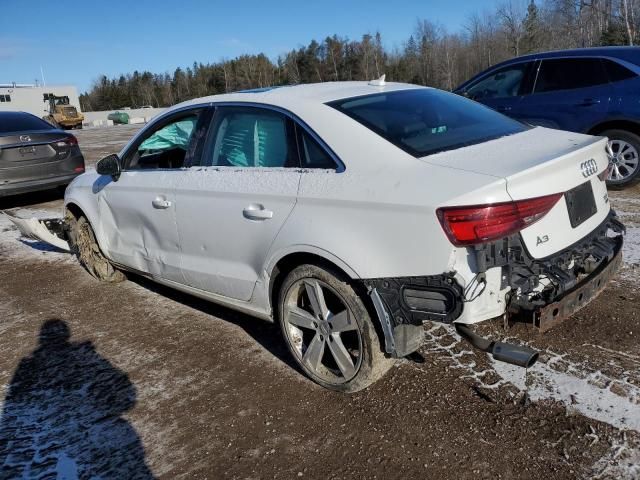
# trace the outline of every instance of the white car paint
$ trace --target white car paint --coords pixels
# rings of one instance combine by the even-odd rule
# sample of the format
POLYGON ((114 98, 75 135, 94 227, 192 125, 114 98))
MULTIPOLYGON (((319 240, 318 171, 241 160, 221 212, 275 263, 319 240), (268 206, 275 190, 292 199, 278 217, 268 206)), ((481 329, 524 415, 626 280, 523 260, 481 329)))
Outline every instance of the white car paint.
MULTIPOLYGON (((537 127, 519 134, 505 137, 484 143, 423 158, 425 162, 505 178, 507 193, 512 200, 519 200, 567 191, 585 181, 579 165, 587 159, 596 159, 598 173, 607 168, 606 138, 537 127)), ((591 181, 598 212, 575 229, 571 228, 566 207, 563 202, 559 202, 544 218, 520 232, 533 258, 543 258, 567 247, 590 232, 605 219, 610 210, 605 182, 600 181, 594 174, 591 181), (537 245, 537 237, 546 234, 550 241, 537 245)), ((455 201, 445 203, 452 205, 461 204, 455 201)))
MULTIPOLYGON (((161 283, 266 318, 273 316, 269 288, 273 267, 286 255, 305 251, 323 257, 354 279, 438 275, 451 272, 464 289, 471 285, 478 270, 467 249, 453 246, 443 231, 435 213, 438 207, 500 203, 566 191, 584 182, 579 163, 593 157, 600 172, 606 168, 605 139, 541 128, 418 159, 392 144, 363 125, 326 104, 334 100, 375 93, 422 88, 417 86, 391 83, 376 87, 363 82, 337 82, 285 87, 258 93, 234 93, 193 100, 173 107, 139 133, 138 137, 167 115, 189 106, 225 103, 255 104, 287 110, 317 134, 346 166, 345 171, 223 167, 196 167, 154 172, 124 172, 116 183, 90 171, 77 178, 66 190, 65 205, 73 204, 87 215, 103 253, 120 266, 141 272, 161 283), (272 211, 274 217, 263 220, 248 219, 242 212, 252 206, 272 211), (169 201, 169 208, 159 211, 150 205, 157 198, 169 201)), ((576 229, 570 227, 564 202, 559 202, 542 220, 522 231, 523 239, 535 258, 542 258, 575 242, 595 228, 610 211, 604 185, 595 174, 591 179, 599 212, 576 229), (550 240, 539 247, 535 240, 545 234, 550 240)), ((486 271, 487 288, 466 304, 458 322, 474 323, 504 314, 508 289, 501 286, 500 267, 486 271)), ((135 142, 135 138, 119 153, 122 157, 135 142)))

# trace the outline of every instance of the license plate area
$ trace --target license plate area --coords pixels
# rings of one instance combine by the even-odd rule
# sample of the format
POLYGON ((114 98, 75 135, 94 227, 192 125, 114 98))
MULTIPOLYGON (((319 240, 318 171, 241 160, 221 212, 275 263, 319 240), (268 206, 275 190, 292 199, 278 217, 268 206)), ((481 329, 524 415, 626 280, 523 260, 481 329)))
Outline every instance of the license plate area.
POLYGON ((597 208, 592 188, 591 181, 587 181, 564 194, 567 206, 570 221, 572 228, 575 228, 583 223, 597 212, 597 208))
POLYGON ((21 147, 19 150, 20 155, 31 155, 36 154, 37 150, 35 146, 31 146, 27 147, 21 147))

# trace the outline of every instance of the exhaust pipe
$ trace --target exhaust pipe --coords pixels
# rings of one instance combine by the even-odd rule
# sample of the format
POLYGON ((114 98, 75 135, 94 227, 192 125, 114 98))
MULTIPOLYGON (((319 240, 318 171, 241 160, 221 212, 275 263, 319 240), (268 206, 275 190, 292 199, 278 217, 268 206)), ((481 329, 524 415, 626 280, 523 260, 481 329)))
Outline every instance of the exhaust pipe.
POLYGON ((535 364, 540 353, 530 348, 509 343, 493 341, 480 336, 475 333, 466 324, 454 324, 457 333, 466 340, 473 346, 478 349, 491 354, 494 359, 525 368, 530 368, 535 364))

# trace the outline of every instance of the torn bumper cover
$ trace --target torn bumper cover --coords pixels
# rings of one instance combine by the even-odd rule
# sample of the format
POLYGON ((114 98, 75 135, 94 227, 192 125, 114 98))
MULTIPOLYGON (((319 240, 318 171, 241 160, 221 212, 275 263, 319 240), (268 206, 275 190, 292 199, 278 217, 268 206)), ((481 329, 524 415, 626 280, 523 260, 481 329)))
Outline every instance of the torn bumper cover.
MULTIPOLYGON (((580 309, 602 292, 621 264, 624 226, 612 211, 602 223, 588 235, 569 247, 547 258, 535 259, 529 254, 519 234, 470 249, 470 253, 476 256, 477 273, 481 274, 492 268, 502 268, 502 288, 509 288, 506 312, 510 319, 532 323, 542 331, 547 330, 580 309)), ((384 335, 386 353, 396 357, 403 357, 418 349, 422 342, 424 334, 422 324, 426 320, 452 323, 461 315, 465 301, 464 289, 457 282, 453 273, 421 277, 385 278, 363 280, 381 323, 384 335)))
POLYGON ((596 298, 606 287, 609 281, 616 273, 622 262, 622 236, 614 238, 615 248, 612 258, 605 259, 592 273, 571 289, 558 297, 554 301, 543 306, 533 306, 529 301, 525 307, 519 304, 517 296, 514 302, 509 304, 509 313, 517 317, 529 317, 524 319, 530 321, 543 332, 551 328, 572 315, 596 298))
POLYGON ((608 282, 615 274, 622 262, 622 247, 625 228, 613 212, 591 233, 571 246, 549 257, 542 259, 533 259, 522 245, 511 245, 508 253, 510 260, 503 268, 503 279, 512 288, 508 300, 507 313, 512 320, 528 322, 532 323, 542 331, 546 331, 585 306, 604 290, 608 282))
POLYGON ((34 217, 26 219, 17 217, 6 212, 3 212, 12 223, 16 225, 22 236, 33 239, 42 241, 48 244, 55 246, 61 250, 69 252, 70 248, 66 238, 66 232, 64 229, 64 222, 62 218, 55 218, 39 219, 34 217))
POLYGON ((461 313, 463 306, 463 290, 451 275, 444 274, 432 276, 367 279, 362 281, 368 291, 378 317, 380 319, 385 341, 385 351, 393 357, 403 357, 417 350, 424 341, 423 321, 430 320, 452 323, 461 313))

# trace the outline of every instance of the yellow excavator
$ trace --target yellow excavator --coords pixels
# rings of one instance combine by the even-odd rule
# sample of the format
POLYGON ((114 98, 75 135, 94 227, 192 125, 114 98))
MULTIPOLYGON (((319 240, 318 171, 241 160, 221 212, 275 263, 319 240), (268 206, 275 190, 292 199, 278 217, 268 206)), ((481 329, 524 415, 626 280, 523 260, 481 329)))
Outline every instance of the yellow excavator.
POLYGON ((68 96, 57 96, 52 93, 43 93, 44 102, 48 102, 49 108, 49 114, 42 118, 56 128, 69 129, 82 128, 82 123, 85 117, 80 113, 78 112, 77 108, 71 105, 68 96))

